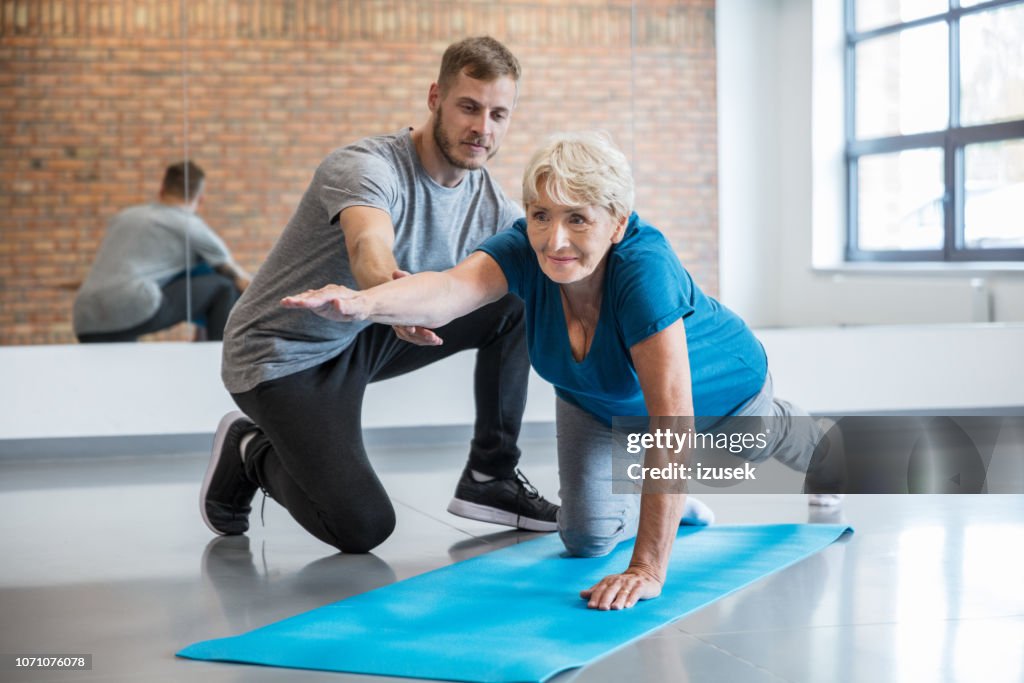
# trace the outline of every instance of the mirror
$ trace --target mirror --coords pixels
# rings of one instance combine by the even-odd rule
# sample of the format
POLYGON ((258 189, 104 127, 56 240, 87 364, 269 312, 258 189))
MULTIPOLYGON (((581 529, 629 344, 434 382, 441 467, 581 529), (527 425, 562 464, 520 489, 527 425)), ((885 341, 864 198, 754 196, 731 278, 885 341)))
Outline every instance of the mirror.
MULTIPOLYGON (((708 294, 717 295, 716 95, 713 0, 676 5, 648 2, 602 5, 437 3, 408 0, 387 3, 271 1, 258 3, 158 3, 130 0, 119 3, 11 3, 0 17, 3 48, 14 63, 3 88, 12 92, 2 125, 9 141, 6 165, 16 176, 7 195, 0 266, 0 344, 75 343, 70 317, 76 288, 87 274, 110 218, 125 207, 155 200, 165 166, 187 156, 206 172, 206 198, 198 214, 222 238, 241 267, 255 273, 290 217, 318 164, 332 148, 420 123, 426 118, 426 95, 445 45, 465 35, 491 34, 508 45, 524 65, 519 104, 501 151, 488 167, 513 199, 520 198, 520 174, 530 154, 547 134, 563 129, 606 129, 634 164, 639 213, 667 234, 685 263, 708 294)), ((191 340, 196 330, 184 323, 141 340, 191 340)))
MULTIPOLYGON (((4 8, 1 30, 11 66, 4 83, 10 110, 4 113, 6 166, 16 178, 11 184, 4 213, 3 264, 0 286, 4 293, 0 338, 3 344, 74 344, 71 311, 76 292, 87 275, 111 219, 122 209, 155 201, 165 166, 185 156, 181 23, 174 8, 148 3, 67 3, 8 3, 4 8)), ((188 330, 178 329, 161 334, 163 339, 188 338, 188 330)))

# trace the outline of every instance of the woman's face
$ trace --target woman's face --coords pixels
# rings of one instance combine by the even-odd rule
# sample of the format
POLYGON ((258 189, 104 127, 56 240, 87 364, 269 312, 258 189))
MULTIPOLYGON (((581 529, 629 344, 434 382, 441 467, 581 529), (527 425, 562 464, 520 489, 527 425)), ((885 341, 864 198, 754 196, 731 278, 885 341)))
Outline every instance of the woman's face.
POLYGON ((622 240, 628 218, 615 219, 606 208, 598 206, 567 206, 555 203, 548 195, 542 183, 536 200, 526 207, 528 239, 537 256, 541 269, 550 279, 559 284, 571 284, 583 282, 598 270, 612 245, 622 240))

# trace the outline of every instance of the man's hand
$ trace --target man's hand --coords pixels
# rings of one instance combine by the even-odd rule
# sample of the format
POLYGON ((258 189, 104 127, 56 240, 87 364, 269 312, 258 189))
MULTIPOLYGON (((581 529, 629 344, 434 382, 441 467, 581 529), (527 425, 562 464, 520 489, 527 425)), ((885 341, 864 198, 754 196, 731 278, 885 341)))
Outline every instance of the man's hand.
POLYGON ((365 320, 369 314, 359 292, 340 285, 328 285, 317 290, 308 290, 303 293, 286 297, 281 300, 281 305, 287 308, 305 309, 310 310, 320 316, 333 321, 346 322, 365 320))
POLYGON ((581 598, 588 600, 587 608, 602 610, 618 610, 633 607, 638 601, 659 597, 663 583, 651 573, 641 568, 630 567, 624 573, 607 576, 594 586, 580 592, 581 598))
MULTIPOLYGON (((413 344, 421 346, 437 346, 442 344, 443 340, 431 330, 420 326, 411 326, 393 325, 392 327, 395 333, 400 339, 413 344)), ((396 280, 411 274, 406 271, 400 270, 395 270, 392 274, 392 278, 396 280)))

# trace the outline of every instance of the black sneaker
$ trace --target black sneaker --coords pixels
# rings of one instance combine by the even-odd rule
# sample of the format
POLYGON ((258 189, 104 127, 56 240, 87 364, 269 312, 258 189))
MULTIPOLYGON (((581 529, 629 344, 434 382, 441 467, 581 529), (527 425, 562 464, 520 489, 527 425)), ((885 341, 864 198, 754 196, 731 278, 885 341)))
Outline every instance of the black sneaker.
POLYGON ((547 532, 557 530, 557 506, 545 500, 520 471, 516 470, 516 478, 496 479, 485 482, 476 482, 467 466, 459 480, 455 494, 447 509, 452 514, 466 518, 514 527, 525 530, 547 532))
POLYGON ((219 423, 214 441, 209 464, 200 493, 200 510, 203 520, 210 530, 219 535, 235 535, 245 533, 248 529, 248 516, 251 510, 250 504, 259 487, 246 477, 240 449, 241 438, 256 426, 242 412, 234 411, 224 416, 219 423))

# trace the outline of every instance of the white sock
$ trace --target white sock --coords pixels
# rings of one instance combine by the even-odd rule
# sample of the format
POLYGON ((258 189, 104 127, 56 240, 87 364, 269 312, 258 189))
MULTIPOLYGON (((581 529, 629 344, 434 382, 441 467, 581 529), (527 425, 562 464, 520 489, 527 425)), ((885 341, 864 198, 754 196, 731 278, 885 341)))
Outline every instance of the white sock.
POLYGON ((256 435, 256 431, 254 430, 244 435, 240 440, 239 445, 240 457, 243 463, 245 462, 245 452, 247 446, 256 435))
POLYGON ((680 524, 683 525, 696 525, 700 526, 709 525, 713 523, 715 519, 715 515, 711 508, 697 498, 687 494, 684 510, 680 524))
POLYGON ((495 477, 481 473, 475 470, 470 470, 471 475, 474 480, 479 483, 483 483, 495 480, 495 477))

